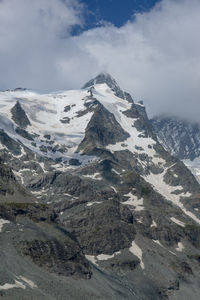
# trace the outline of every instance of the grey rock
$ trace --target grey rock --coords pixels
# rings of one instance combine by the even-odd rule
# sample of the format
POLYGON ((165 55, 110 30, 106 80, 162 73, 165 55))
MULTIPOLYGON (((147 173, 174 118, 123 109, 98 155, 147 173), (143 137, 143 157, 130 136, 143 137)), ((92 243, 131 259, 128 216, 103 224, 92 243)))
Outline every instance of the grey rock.
POLYGON ((11 110, 12 115, 12 119, 14 120, 16 124, 22 128, 26 128, 28 125, 32 125, 31 124, 25 112, 19 102, 18 100, 15 105, 11 110))

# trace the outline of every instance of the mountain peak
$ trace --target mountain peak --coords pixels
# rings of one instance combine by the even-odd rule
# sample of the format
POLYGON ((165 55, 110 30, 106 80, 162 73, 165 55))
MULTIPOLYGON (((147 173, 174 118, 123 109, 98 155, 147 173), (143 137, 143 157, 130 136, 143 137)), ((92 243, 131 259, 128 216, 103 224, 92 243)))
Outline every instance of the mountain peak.
POLYGON ((116 81, 110 74, 102 72, 103 73, 98 74, 97 76, 86 83, 83 87, 83 88, 87 88, 92 86, 96 84, 102 84, 106 83, 111 89, 120 89, 120 88, 116 81))
POLYGON ((122 90, 116 81, 110 74, 102 72, 103 73, 98 74, 97 76, 86 83, 83 87, 83 89, 85 89, 93 86, 97 84, 107 84, 110 89, 114 92, 116 96, 126 100, 132 103, 133 101, 133 100, 130 94, 127 93, 122 90))

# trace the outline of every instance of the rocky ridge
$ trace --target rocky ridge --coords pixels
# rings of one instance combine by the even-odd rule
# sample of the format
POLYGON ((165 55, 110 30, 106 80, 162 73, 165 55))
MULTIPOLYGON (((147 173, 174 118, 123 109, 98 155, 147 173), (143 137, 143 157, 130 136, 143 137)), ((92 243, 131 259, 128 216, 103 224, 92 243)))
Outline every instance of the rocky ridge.
POLYGON ((195 178, 180 160, 172 156, 159 142, 147 117, 144 104, 135 102, 130 95, 122 91, 114 79, 109 74, 100 74, 84 86, 83 90, 42 95, 25 90, 0 92, 1 111, 0 118, 2 171, 1 178, 3 189, 9 181, 12 187, 12 200, 5 198, 11 192, 5 189, 4 195, 0 195, 0 219, 1 229, 0 236, 2 248, 1 256, 3 264, 0 274, 0 292, 3 299, 102 299, 175 299, 186 298, 197 299, 199 294, 200 218, 199 212, 200 206, 199 201, 200 187, 195 178), (29 199, 18 197, 18 190, 23 190, 29 199), (17 121, 19 117, 19 112, 22 125, 17 121))
POLYGON ((186 166, 190 169, 199 182, 200 178, 200 125, 197 123, 192 123, 191 121, 183 120, 177 117, 160 116, 155 118, 150 121, 159 139, 163 146, 175 156, 184 162, 186 166))

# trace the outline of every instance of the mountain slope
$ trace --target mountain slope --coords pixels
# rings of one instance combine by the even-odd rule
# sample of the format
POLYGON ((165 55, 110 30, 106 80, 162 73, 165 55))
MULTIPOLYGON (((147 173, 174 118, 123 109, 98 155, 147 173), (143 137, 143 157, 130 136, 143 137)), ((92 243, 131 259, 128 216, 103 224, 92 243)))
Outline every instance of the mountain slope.
MULTIPOLYGON (((158 141, 149 121, 143 104, 134 102, 131 96, 122 91, 114 79, 108 74, 100 74, 85 85, 83 89, 75 91, 68 91, 43 95, 24 90, 0 92, 1 157, 13 172, 20 183, 36 198, 35 203, 19 210, 4 203, 0 212, 3 219, 12 222, 11 226, 16 229, 19 221, 25 224, 24 233, 18 230, 16 238, 19 242, 6 235, 6 231, 1 234, 4 250, 8 242, 12 244, 12 253, 6 253, 6 262, 10 265, 16 254, 18 262, 23 262, 23 270, 38 287, 30 290, 27 284, 25 290, 14 287, 3 292, 4 299, 13 299, 17 288, 19 297, 31 298, 31 294, 39 298, 43 293, 45 299, 60 299, 68 294, 70 299, 132 299, 177 299, 186 298, 197 299, 199 292, 199 276, 200 268, 198 264, 200 253, 200 205, 199 201, 200 187, 195 178, 180 160, 170 155, 158 141), (27 122, 20 124, 16 110, 27 122), (54 283, 54 290, 50 289, 45 278, 54 283), (44 279, 36 280, 40 270, 44 275, 44 279), (64 275, 61 264, 62 259, 65 267, 64 275), (35 271, 30 274, 30 265, 35 271), (9 212, 5 215, 5 204, 9 212), (74 286, 81 286, 79 291, 74 286)), ((10 273, 6 281, 0 282, 0 289, 7 283, 14 283, 10 273)), ((17 272, 12 271, 18 277, 22 275, 19 267, 17 272)), ((7 269, 4 263, 2 270, 7 269)))
POLYGON ((200 146, 200 125, 196 123, 191 122, 177 118, 168 117, 164 117, 160 116, 162 117, 157 117, 151 120, 152 125, 159 139, 164 146, 169 151, 175 156, 180 159, 184 161, 184 162, 190 169, 199 181, 200 179, 200 146))

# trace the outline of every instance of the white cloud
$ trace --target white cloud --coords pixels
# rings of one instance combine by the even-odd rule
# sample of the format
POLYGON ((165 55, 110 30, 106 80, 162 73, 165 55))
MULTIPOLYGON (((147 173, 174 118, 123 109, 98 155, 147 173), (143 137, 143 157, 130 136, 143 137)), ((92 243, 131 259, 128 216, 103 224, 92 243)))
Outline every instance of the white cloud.
POLYGON ((1 73, 0 88, 8 87, 25 86, 41 89, 49 89, 57 87, 59 83, 64 85, 64 78, 59 77, 59 70, 57 62, 64 49, 62 49, 65 45, 65 41, 69 36, 74 25, 83 25, 82 11, 83 7, 77 0, 0 0, 0 65, 1 73))
POLYGON ((114 27, 105 27, 84 33, 79 39, 80 44, 97 60, 98 64, 102 65, 107 71, 114 75, 121 85, 131 92, 135 97, 144 99, 150 113, 170 112, 192 117, 199 118, 198 108, 200 108, 200 43, 199 34, 200 21, 199 17, 200 13, 200 1, 194 0, 170 1, 166 0, 159 4, 150 12, 143 14, 137 14, 135 22, 130 22, 118 29, 114 27))
POLYGON ((199 119, 200 99, 200 40, 199 36, 200 18, 200 0, 164 0, 150 12, 136 15, 134 21, 129 22, 120 28, 106 24, 102 27, 83 32, 79 37, 70 37, 70 31, 73 25, 83 25, 83 19, 81 13, 83 8, 74 0, 67 1, 59 0, 5 0, 0 2, 0 66, 1 72, 0 87, 26 86, 38 89, 49 90, 76 88, 80 86, 93 76, 102 71, 106 71, 115 77, 122 87, 132 93, 135 98, 144 100, 150 114, 164 112, 170 112, 193 118, 199 119))

